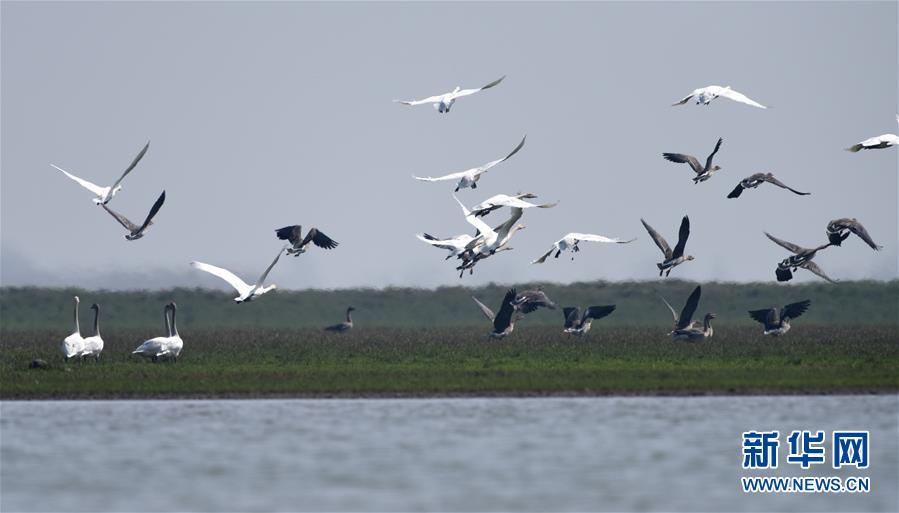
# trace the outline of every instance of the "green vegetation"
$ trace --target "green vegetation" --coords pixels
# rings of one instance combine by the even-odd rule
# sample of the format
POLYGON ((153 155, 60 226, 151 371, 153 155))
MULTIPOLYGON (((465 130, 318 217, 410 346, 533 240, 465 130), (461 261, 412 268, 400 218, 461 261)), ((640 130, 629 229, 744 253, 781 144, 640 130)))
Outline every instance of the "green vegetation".
POLYGON ((106 347, 101 362, 63 363, 57 347, 66 330, 3 330, 0 335, 0 398, 256 397, 260 396, 489 394, 699 394, 896 392, 899 388, 899 333, 896 326, 833 327, 797 322, 790 334, 781 338, 763 337, 759 326, 719 326, 713 339, 699 343, 672 342, 661 327, 623 328, 598 321, 588 335, 582 338, 563 335, 559 327, 534 326, 535 315, 520 323, 514 334, 500 341, 488 339, 486 322, 477 328, 360 328, 346 335, 327 334, 317 329, 179 329, 186 345, 180 362, 154 364, 129 355, 142 340, 161 334, 162 329, 112 329, 105 331, 106 347), (51 365, 46 369, 28 369, 31 359, 42 358, 51 365))

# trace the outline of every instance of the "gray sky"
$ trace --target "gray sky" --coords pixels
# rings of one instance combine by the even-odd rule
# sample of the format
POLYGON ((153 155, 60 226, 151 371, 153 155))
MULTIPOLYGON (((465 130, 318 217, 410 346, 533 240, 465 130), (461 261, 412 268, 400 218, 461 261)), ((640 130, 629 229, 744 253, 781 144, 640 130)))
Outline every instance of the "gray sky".
MULTIPOLYGON (((817 263, 837 280, 897 277, 897 149, 850 153, 841 149, 865 138, 897 131, 897 3, 418 3, 2 3, 2 174, 1 199, 2 285, 73 285, 111 288, 224 285, 218 279, 189 269, 188 261, 200 260, 228 268, 253 282, 281 247, 272 230, 288 224, 316 225, 342 244, 331 252, 316 249, 297 259, 283 259, 269 279, 282 287, 419 286, 496 282, 655 279, 661 255, 638 221, 643 216, 674 245, 680 217, 689 213, 693 229, 686 251, 697 258, 671 274, 689 280, 773 281, 775 264, 788 255, 764 237, 763 230, 806 247, 825 242, 825 223, 836 217, 858 217, 884 250, 875 254, 857 238, 817 256, 817 263), (545 201, 562 201, 556 209, 526 211, 513 251, 494 256, 461 280, 442 252, 415 240, 417 231, 449 236, 472 231, 451 196, 454 184, 415 182, 410 174, 435 176, 472 167, 506 154, 525 133, 529 141, 518 155, 487 173, 477 189, 458 193, 469 207, 496 193, 535 192, 545 201), (149 138, 150 150, 110 205, 134 220, 141 219, 163 188, 168 198, 147 238, 127 243, 120 225, 90 201, 91 195, 48 165, 54 163, 98 184, 111 184, 149 138), (528 264, 570 230, 639 239, 630 245, 583 244, 578 258, 528 264), (719 98, 710 107, 669 105, 697 87, 726 84, 773 108, 765 111, 719 98), (693 186, 688 168, 663 161, 661 152, 688 152, 704 159, 720 135, 725 141, 716 159, 723 169, 706 183, 693 186), (460 100, 446 116, 428 106, 408 107, 390 102, 483 85, 503 74, 508 78, 494 89, 460 100), (788 185, 814 193, 803 198, 768 185, 746 192, 738 201, 724 198, 742 177, 769 169, 788 185)), ((493 226, 508 216, 505 211, 486 218, 493 226)), ((818 280, 801 270, 796 281, 818 280)))

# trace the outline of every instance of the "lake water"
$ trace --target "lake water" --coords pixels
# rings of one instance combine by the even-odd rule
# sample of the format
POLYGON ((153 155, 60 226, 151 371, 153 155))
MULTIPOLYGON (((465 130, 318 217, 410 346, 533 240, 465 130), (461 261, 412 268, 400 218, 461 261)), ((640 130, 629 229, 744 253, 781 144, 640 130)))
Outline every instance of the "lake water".
POLYGON ((782 396, 778 397, 698 397, 262 400, 84 401, 3 402, 0 406, 0 510, 5 511, 256 511, 283 510, 356 511, 546 511, 896 511, 899 506, 899 396, 782 396), (872 492, 867 494, 744 495, 739 486, 742 475, 870 476, 872 492), (870 469, 830 469, 830 432, 839 428, 871 431, 870 469), (773 429, 781 431, 780 469, 770 471, 743 471, 741 432, 773 429), (827 463, 806 470, 786 462, 786 435, 793 429, 824 430, 827 437, 827 463))

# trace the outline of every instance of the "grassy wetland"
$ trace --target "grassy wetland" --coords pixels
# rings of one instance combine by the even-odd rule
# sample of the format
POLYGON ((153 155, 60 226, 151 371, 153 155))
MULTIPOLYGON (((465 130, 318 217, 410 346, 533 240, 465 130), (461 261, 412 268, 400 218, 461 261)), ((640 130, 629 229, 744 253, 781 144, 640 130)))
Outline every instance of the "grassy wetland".
MULTIPOLYGON (((560 305, 618 303, 618 310, 582 338, 562 334, 560 311, 542 311, 528 315, 505 340, 487 339, 489 327, 463 289, 314 292, 281 292, 247 305, 231 305, 228 294, 210 291, 182 290, 143 293, 37 289, 4 289, 0 301, 0 397, 5 399, 74 398, 527 395, 870 393, 899 391, 899 328, 896 323, 898 282, 832 286, 704 285, 699 311, 716 311, 715 337, 699 343, 673 342, 666 335, 672 321, 655 293, 662 293, 679 309, 693 284, 674 281, 661 284, 587 284, 544 288, 560 305), (101 361, 63 363, 57 344, 71 331, 69 305, 72 294, 80 294, 83 307, 95 301, 106 307, 100 320, 105 346, 101 361), (163 334, 161 308, 169 298, 179 302, 179 331, 186 344, 178 363, 151 363, 129 354, 142 340, 163 334), (744 311, 807 298, 813 301, 808 313, 793 323, 793 330, 782 338, 765 337, 744 311), (344 335, 323 333, 319 326, 339 321, 346 303, 357 307, 356 329, 344 335), (47 361, 48 369, 28 369, 33 358, 47 361), (403 302, 422 315, 412 316, 398 308, 403 302), (420 326, 422 317, 435 326, 420 326), (274 310, 276 321, 267 320, 274 310)), ((497 308, 502 286, 473 291, 491 307, 497 308)), ((82 310, 82 332, 88 334, 91 318, 82 310)))

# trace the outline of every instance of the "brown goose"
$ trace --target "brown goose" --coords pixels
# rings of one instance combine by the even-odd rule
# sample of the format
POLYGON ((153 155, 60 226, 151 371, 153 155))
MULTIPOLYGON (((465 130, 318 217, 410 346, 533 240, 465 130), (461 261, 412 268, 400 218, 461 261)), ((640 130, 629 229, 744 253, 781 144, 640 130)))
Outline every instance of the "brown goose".
POLYGON ((688 298, 679 316, 670 304, 663 297, 662 299, 672 314, 675 322, 674 328, 669 334, 675 340, 687 340, 691 341, 700 340, 713 337, 714 331, 710 322, 717 316, 713 313, 706 313, 701 327, 693 320, 693 316, 697 308, 701 295, 701 287, 697 286, 688 298))
POLYGON ((717 165, 712 166, 713 158, 718 151, 724 139, 719 138, 712 153, 707 158, 705 165, 700 164, 699 160, 695 157, 691 155, 675 153, 662 153, 663 157, 670 162, 679 163, 688 163, 697 175, 693 179, 694 185, 710 179, 713 173, 721 169, 721 167, 717 165))
POLYGON ((744 189, 756 188, 763 183, 770 183, 784 189, 786 189, 798 195, 808 195, 811 193, 801 192, 796 190, 784 184, 774 177, 772 173, 756 173, 748 177, 743 179, 727 197, 732 199, 737 198, 741 195, 744 189))
POLYGON ((542 307, 550 309, 556 309, 556 304, 548 298, 548 297, 540 288, 533 290, 527 290, 517 294, 512 303, 515 310, 527 314, 532 312, 542 307))
POLYGON ((136 240, 143 237, 147 229, 153 224, 152 220, 165 202, 166 194, 164 190, 150 210, 142 225, 138 226, 133 223, 124 216, 112 210, 105 203, 100 205, 130 233, 123 237, 127 240, 136 240))
POLYGON ((277 237, 281 240, 288 240, 293 246, 287 249, 287 254, 291 254, 296 257, 305 252, 308 245, 312 243, 321 248, 330 250, 337 247, 339 243, 330 238, 326 235, 313 227, 307 233, 305 237, 302 236, 302 230, 301 225, 291 225, 276 230, 277 237))
POLYGON ((777 238, 765 232, 765 235, 771 240, 794 254, 780 262, 775 270, 776 274, 777 280, 782 282, 791 280, 795 271, 799 268, 804 268, 832 283, 837 283, 828 276, 812 261, 817 252, 831 246, 831 243, 819 246, 815 248, 802 248, 797 245, 777 238))
POLYGON ((493 329, 488 337, 501 339, 511 334, 514 330, 514 323, 523 317, 514 315, 514 311, 513 302, 516 296, 516 291, 514 288, 507 291, 502 302, 499 310, 496 314, 488 307, 472 295, 472 298, 485 316, 493 325, 493 329))
POLYGON ((604 305, 602 306, 591 306, 586 308, 581 316, 581 310, 577 307, 564 307, 563 312, 565 323, 563 332, 570 334, 581 336, 590 331, 593 319, 598 320, 611 314, 615 309, 616 305, 604 305))
POLYGON ((663 253, 665 258, 663 262, 656 264, 659 270, 662 277, 663 271, 667 277, 673 268, 686 261, 695 260, 692 255, 683 256, 685 247, 690 231, 690 225, 688 216, 684 216, 680 225, 678 242, 673 251, 665 239, 646 222, 641 217, 641 222, 655 243, 663 253))
POLYGON ((345 322, 340 323, 323 328, 326 331, 332 332, 343 333, 348 331, 352 329, 354 325, 351 316, 351 312, 356 309, 351 306, 346 309, 346 318, 345 322))
POLYGON ((831 245, 837 246, 841 246, 842 242, 851 234, 855 234, 874 250, 878 251, 882 249, 882 246, 876 244, 866 230, 863 225, 854 218, 843 218, 832 220, 827 226, 826 231, 831 245))
POLYGON ((810 300, 804 300, 799 302, 788 304, 779 310, 775 307, 764 309, 749 311, 750 317, 764 325, 765 330, 764 335, 780 336, 787 333, 791 327, 790 321, 802 315, 808 308, 811 302, 810 300))

